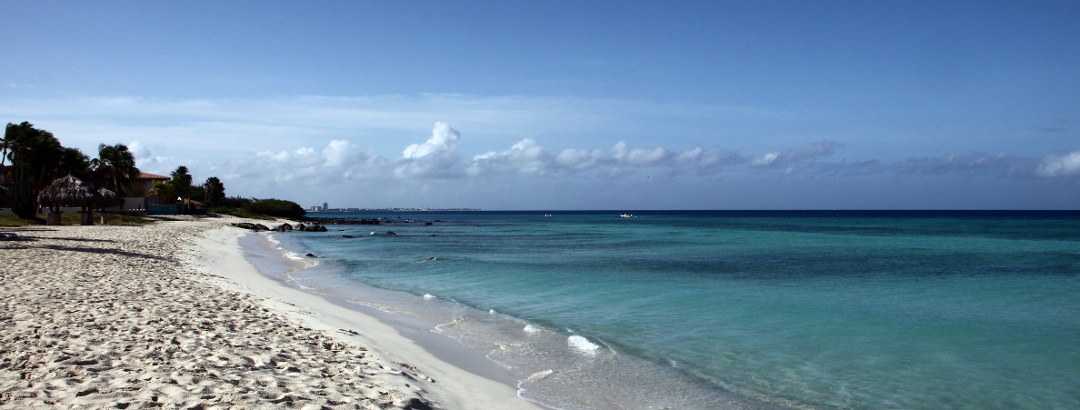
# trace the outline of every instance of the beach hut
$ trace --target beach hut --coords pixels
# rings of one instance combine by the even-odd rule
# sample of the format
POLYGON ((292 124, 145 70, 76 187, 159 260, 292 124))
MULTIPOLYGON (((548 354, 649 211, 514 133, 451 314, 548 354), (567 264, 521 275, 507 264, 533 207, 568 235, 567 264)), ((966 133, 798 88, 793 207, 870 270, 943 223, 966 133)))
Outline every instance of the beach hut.
POLYGON ((101 212, 101 224, 107 223, 108 219, 108 213, 104 211, 110 207, 121 207, 125 202, 125 198, 110 190, 105 188, 100 188, 97 192, 97 207, 101 212))
POLYGON ((93 224, 91 207, 97 202, 98 192, 85 185, 82 181, 72 175, 68 175, 53 181, 49 186, 42 190, 38 197, 39 204, 50 209, 47 219, 47 225, 61 225, 61 214, 60 207, 73 207, 77 206, 82 208, 81 224, 86 225, 93 224))

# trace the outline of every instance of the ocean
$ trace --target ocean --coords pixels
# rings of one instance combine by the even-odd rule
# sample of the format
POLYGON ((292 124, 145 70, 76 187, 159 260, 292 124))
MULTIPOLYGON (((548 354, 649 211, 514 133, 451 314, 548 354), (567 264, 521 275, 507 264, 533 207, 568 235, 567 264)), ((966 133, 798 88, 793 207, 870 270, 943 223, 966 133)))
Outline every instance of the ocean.
POLYGON ((381 218, 381 225, 328 225, 329 232, 268 233, 274 244, 292 255, 316 254, 316 266, 279 275, 279 279, 360 310, 379 311, 389 322, 408 322, 437 337, 453 339, 512 376, 522 398, 556 409, 715 409, 719 408, 906 409, 1078 409, 1080 398, 1080 211, 584 211, 480 212, 415 212, 317 213, 310 217, 381 218))

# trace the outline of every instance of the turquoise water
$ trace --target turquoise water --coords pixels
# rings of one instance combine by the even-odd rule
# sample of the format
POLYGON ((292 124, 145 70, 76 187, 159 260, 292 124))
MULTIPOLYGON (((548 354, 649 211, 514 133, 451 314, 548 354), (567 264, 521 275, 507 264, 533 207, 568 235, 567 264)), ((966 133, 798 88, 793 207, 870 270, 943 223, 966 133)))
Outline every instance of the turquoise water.
POLYGON ((518 374, 522 397, 556 408, 810 408, 1015 409, 1080 408, 1080 347, 1080 215, 1074 213, 856 212, 637 212, 629 219, 615 212, 489 212, 321 214, 329 217, 386 217, 384 225, 333 225, 328 233, 288 233, 274 236, 287 248, 319 255, 320 266, 291 275, 298 284, 359 304, 436 322, 431 330, 483 351, 492 361, 518 374))

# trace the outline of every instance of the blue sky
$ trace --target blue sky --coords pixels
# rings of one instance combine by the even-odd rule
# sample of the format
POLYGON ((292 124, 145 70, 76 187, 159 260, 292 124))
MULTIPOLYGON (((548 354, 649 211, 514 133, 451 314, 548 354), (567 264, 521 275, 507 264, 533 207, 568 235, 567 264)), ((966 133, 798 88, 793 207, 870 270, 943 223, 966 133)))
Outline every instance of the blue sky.
POLYGON ((179 165, 188 165, 197 181, 217 175, 229 194, 346 207, 471 207, 489 209, 1077 209, 1080 205, 1080 40, 1080 2, 726 1, 631 4, 624 2, 109 2, 4 1, 0 1, 0 56, 0 121, 29 121, 93 156, 99 143, 130 145, 143 171, 166 174, 179 165))

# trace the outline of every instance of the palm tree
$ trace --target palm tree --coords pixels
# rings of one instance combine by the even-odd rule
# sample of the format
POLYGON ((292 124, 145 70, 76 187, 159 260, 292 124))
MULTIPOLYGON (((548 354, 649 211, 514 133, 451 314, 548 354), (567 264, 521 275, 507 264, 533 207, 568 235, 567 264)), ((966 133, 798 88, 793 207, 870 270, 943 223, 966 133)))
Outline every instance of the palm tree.
POLYGON ((217 177, 210 177, 204 182, 205 200, 212 206, 217 206, 225 197, 225 187, 217 177))
MULTIPOLYGON (((13 141, 10 140, 7 131, 2 139, 0 139, 0 170, 6 166, 6 162, 8 158, 8 155, 13 145, 13 141)), ((13 126, 10 122, 8 125, 9 128, 13 126)))
POLYGON ((110 145, 100 144, 98 148, 98 158, 91 162, 94 178, 101 188, 107 188, 121 195, 128 190, 130 183, 140 172, 136 166, 134 157, 126 145, 120 144, 110 145))
POLYGON ((91 173, 91 160, 77 148, 72 148, 68 147, 63 150, 60 162, 60 170, 83 181, 88 181, 91 173))
POLYGON ((178 197, 178 192, 172 181, 154 181, 152 188, 147 193, 147 194, 157 198, 159 202, 168 204, 173 203, 173 199, 178 197))
POLYGON ((178 195, 184 197, 188 197, 190 193, 190 188, 192 187, 193 177, 190 175, 186 166, 180 165, 170 174, 172 178, 171 181, 178 195))
POLYGON ((65 150, 50 132, 34 128, 28 121, 17 125, 8 122, 5 132, 4 140, 6 159, 10 160, 13 168, 11 184, 11 194, 13 198, 13 211, 21 218, 29 219, 35 217, 37 192, 49 184, 52 180, 66 172, 62 171, 61 165, 65 150))

